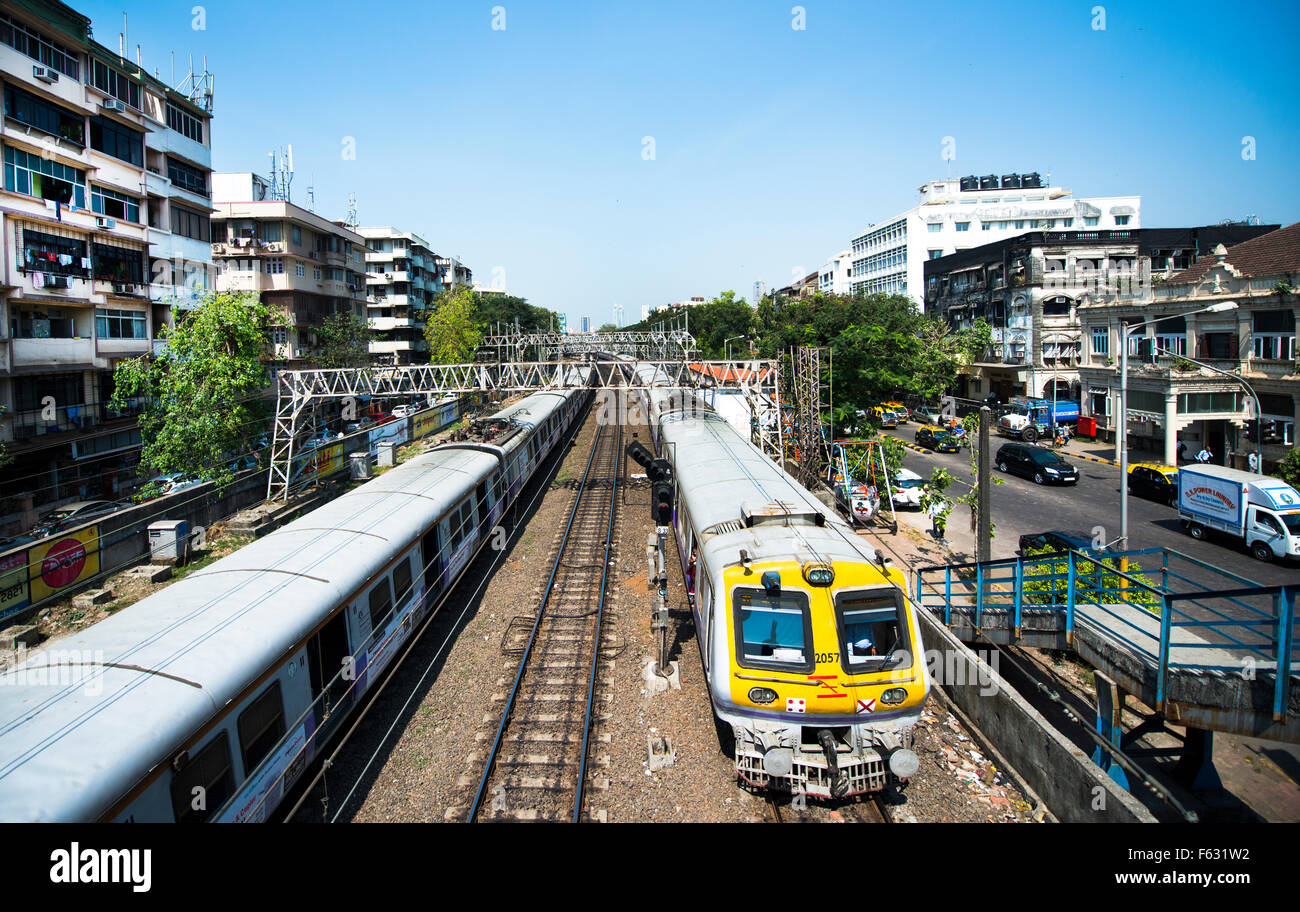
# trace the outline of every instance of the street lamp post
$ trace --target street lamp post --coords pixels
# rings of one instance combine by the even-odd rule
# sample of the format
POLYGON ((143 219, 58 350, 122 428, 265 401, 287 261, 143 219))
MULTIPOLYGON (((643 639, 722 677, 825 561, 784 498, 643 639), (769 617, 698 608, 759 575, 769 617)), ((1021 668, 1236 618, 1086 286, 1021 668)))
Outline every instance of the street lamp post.
POLYGON ((732 341, 745 338, 744 334, 734 337, 730 337, 724 340, 724 355, 726 360, 730 361, 729 346, 732 341))
MULTIPOLYGON (((1131 332, 1161 322, 1174 316, 1188 316, 1204 312, 1222 312, 1237 309, 1238 305, 1230 300, 1179 314, 1171 314, 1132 325, 1122 320, 1120 326, 1120 399, 1117 436, 1119 440, 1121 477, 1120 481, 1121 507, 1121 528, 1119 541, 1122 550, 1128 548, 1128 472, 1129 468, 1127 434, 1127 394, 1128 338, 1131 332)), ((1166 434, 1173 429, 1166 428, 1166 434)))

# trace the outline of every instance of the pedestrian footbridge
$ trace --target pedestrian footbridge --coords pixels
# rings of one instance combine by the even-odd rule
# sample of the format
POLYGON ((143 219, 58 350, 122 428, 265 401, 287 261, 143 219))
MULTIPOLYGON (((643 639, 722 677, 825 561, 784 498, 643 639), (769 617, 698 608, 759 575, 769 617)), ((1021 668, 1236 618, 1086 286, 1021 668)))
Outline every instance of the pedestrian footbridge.
MULTIPOLYGON (((1165 721, 1189 728, 1187 744, 1207 767, 1212 731, 1300 743, 1300 652, 1295 621, 1300 585, 1261 586, 1246 578, 1169 549, 1147 549, 1094 557, 1079 551, 918 569, 914 595, 919 606, 940 618, 961 640, 1073 651, 1098 671, 1098 727, 1118 748, 1165 721), (1134 695, 1157 713, 1139 729, 1122 738, 1119 713, 1126 693, 1134 695)), ((1199 773, 1196 784, 1207 784, 1205 774, 1199 773)))

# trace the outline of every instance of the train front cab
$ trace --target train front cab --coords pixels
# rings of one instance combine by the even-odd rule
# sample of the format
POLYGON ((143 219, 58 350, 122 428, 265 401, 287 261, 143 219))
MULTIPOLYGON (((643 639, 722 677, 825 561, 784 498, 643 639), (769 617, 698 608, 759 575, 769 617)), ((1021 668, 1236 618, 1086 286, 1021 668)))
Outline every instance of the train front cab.
POLYGON ((883 790, 890 780, 904 782, 916 773, 918 761, 911 749, 914 727, 928 694, 929 684, 916 619, 905 595, 905 582, 898 570, 882 570, 867 562, 837 560, 827 565, 783 561, 739 563, 722 573, 727 601, 725 638, 716 636, 714 660, 729 673, 712 676, 717 715, 733 727, 737 776, 753 786, 833 798, 883 790))

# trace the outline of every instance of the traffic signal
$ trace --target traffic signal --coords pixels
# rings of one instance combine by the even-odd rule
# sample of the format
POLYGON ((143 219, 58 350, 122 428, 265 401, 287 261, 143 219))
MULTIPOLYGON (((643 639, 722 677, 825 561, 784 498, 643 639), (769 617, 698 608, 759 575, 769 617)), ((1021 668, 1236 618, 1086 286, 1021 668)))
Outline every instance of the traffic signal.
POLYGON ((651 515, 656 525, 666 526, 671 524, 673 511, 673 484, 669 481, 655 481, 652 485, 651 515))

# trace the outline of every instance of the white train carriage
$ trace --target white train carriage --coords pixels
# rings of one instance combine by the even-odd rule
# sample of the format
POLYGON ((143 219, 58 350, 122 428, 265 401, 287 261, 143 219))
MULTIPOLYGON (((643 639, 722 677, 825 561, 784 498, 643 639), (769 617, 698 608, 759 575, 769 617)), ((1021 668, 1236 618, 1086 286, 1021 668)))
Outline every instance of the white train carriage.
POLYGON ((677 489, 674 522, 683 568, 693 588, 692 608, 714 712, 734 733, 736 774, 753 785, 827 797, 878 791, 890 780, 907 781, 918 768, 911 737, 930 689, 918 620, 901 573, 890 567, 833 512, 792 479, 718 415, 678 391, 649 392, 656 445, 672 461, 677 489))
POLYGON ((0 819, 7 821, 254 821, 267 819, 313 758, 317 756, 468 564, 525 482, 582 414, 591 394, 585 389, 535 394, 493 416, 490 436, 437 447, 82 632, 66 638, 0 675, 0 819))

